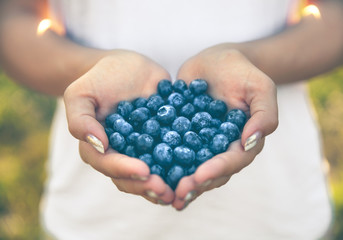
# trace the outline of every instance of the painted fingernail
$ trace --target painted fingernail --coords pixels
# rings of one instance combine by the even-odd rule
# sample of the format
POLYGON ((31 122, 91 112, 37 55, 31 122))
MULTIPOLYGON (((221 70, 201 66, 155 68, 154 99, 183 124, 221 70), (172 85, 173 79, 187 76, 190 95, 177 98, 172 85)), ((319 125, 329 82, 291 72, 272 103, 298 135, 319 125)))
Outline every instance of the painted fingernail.
POLYGON ((210 179, 208 180, 207 180, 204 182, 200 184, 199 183, 199 187, 208 187, 212 182, 212 180, 210 179))
POLYGON ((132 174, 134 175, 131 175, 131 179, 134 180, 144 181, 148 180, 149 177, 147 176, 140 176, 136 174, 132 174))
POLYGON ((158 199, 158 195, 154 192, 150 190, 147 190, 146 193, 147 196, 154 199, 158 199))
POLYGON ((182 207, 181 211, 187 208, 189 205, 194 199, 194 196, 193 199, 189 200, 190 201, 185 201, 183 208, 182 207))
POLYGON ((194 190, 192 191, 191 191, 185 196, 184 201, 187 202, 188 202, 194 199, 196 195, 197 192, 194 190))
POLYGON ((187 208, 191 201, 187 201, 187 203, 186 201, 183 207, 180 211, 185 210, 183 209, 187 208))
POLYGON ((180 211, 184 210, 196 197, 197 196, 197 192, 198 191, 195 190, 191 191, 185 196, 184 201, 185 201, 184 206, 180 209, 178 210, 180 211))
POLYGON ((244 145, 244 150, 247 151, 248 151, 254 147, 255 147, 258 142, 261 138, 262 134, 260 132, 256 132, 247 139, 244 145))
POLYGON ((157 202, 159 205, 166 206, 170 204, 165 203, 163 200, 159 199, 158 198, 157 202))
POLYGON ((105 153, 103 144, 98 138, 93 135, 87 135, 86 140, 89 144, 90 144, 99 152, 103 154, 105 153))

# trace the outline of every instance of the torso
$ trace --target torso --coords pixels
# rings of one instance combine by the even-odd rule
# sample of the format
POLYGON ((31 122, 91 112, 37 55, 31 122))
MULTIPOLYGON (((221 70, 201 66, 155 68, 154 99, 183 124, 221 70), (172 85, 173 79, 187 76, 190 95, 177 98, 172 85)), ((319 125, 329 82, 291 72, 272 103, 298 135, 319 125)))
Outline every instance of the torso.
MULTIPOLYGON (((265 148, 252 164, 234 177, 224 186, 206 193, 193 203, 184 212, 177 212, 169 207, 156 206, 138 197, 119 192, 107 178, 86 165, 79 159, 77 143, 68 132, 62 102, 56 115, 52 139, 52 153, 49 167, 50 175, 45 196, 44 215, 46 227, 62 239, 115 239, 160 239, 315 239, 324 233, 330 221, 330 207, 327 196, 325 179, 321 169, 321 157, 318 133, 308 105, 306 92, 301 83, 279 87, 278 94, 280 117, 280 125, 277 131, 267 139, 265 148), (310 141, 303 136, 310 136, 310 141)), ((72 0, 51 0, 56 15, 66 26, 68 36, 81 44, 106 49, 115 48, 130 49, 146 55, 161 64, 175 77, 177 70, 185 60, 203 49, 219 43, 247 41, 269 36, 280 31, 286 26, 287 16, 295 1, 289 0, 265 0, 261 1, 247 0, 236 1, 230 0, 187 0, 183 1, 171 0, 72 0)))

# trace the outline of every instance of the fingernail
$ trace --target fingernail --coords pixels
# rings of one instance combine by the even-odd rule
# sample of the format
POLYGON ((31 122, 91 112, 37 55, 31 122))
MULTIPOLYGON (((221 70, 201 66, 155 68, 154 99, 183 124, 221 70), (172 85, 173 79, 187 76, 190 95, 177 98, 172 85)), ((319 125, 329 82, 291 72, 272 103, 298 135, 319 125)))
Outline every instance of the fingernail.
POLYGON ((192 199, 188 201, 185 201, 184 205, 181 210, 180 208, 180 212, 181 211, 187 208, 189 205, 194 199, 192 199))
POLYGON ((93 135, 87 135, 86 140, 89 144, 90 144, 99 152, 103 154, 104 154, 104 147, 102 143, 98 138, 93 135))
POLYGON ((191 201, 186 201, 182 209, 179 210, 181 211, 187 208, 191 201))
POLYGON ((184 201, 185 201, 184 206, 178 211, 181 211, 185 209, 196 197, 197 192, 195 191, 197 190, 192 190, 194 191, 191 191, 185 196, 184 201))
POLYGON ((206 187, 210 185, 212 182, 212 180, 210 179, 208 180, 207 180, 204 182, 198 185, 200 186, 198 187, 202 187, 200 188, 205 187, 206 187))
POLYGON ((144 181, 148 180, 149 177, 147 176, 140 176, 136 174, 132 174, 134 175, 131 175, 131 179, 134 180, 144 181))
POLYGON ((189 201, 193 200, 196 195, 197 192, 194 190, 192 191, 191 191, 185 196, 184 200, 185 202, 189 202, 189 201))
POLYGON ((159 205, 166 206, 170 204, 165 203, 163 200, 159 199, 158 198, 157 202, 159 205))
POLYGON ((146 193, 147 196, 154 199, 158 199, 158 195, 154 192, 150 190, 147 190, 146 193))
POLYGON ((248 151, 254 147, 255 147, 258 142, 261 138, 261 134, 262 135, 260 132, 256 132, 247 139, 244 145, 244 150, 247 151, 248 151))

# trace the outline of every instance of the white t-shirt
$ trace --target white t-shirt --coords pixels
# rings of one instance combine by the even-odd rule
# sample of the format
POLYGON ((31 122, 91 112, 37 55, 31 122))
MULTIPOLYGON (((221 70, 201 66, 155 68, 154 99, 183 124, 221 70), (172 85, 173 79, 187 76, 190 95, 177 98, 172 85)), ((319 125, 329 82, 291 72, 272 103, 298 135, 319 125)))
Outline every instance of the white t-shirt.
MULTIPOLYGON (((47 232, 59 239, 65 240, 88 239, 150 239, 199 239, 264 239, 278 240, 287 239, 317 239, 324 235, 331 221, 332 215, 325 174, 323 173, 321 147, 316 124, 313 118, 305 86, 300 83, 278 86, 279 117, 280 121, 277 131, 267 138, 264 149, 251 165, 232 177, 226 185, 204 194, 191 204, 183 211, 179 212, 170 207, 155 205, 137 196, 120 192, 109 179, 86 164, 80 159, 78 151, 78 141, 73 138, 68 131, 63 103, 59 101, 53 124, 51 140, 51 151, 48 167, 48 179, 42 203, 42 220, 47 232)), ((175 77, 177 70, 185 60, 207 47, 224 42, 235 42, 252 40, 272 35, 284 29, 288 15, 296 2, 291 0, 183 0, 72 0, 51 0, 51 6, 56 16, 65 24, 68 36, 75 41, 88 46, 107 49, 115 48, 130 49, 146 55, 162 65, 175 77)))

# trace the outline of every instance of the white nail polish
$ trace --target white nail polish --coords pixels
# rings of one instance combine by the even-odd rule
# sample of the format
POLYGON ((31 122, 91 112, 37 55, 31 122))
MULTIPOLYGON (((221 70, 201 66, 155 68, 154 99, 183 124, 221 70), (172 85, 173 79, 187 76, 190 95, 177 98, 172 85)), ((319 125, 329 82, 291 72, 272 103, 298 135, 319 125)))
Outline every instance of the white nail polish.
POLYGON ((148 180, 150 178, 147 176, 141 176, 134 174, 132 176, 131 174, 131 179, 135 180, 144 181, 148 180))
POLYGON ((189 202, 189 201, 193 200, 196 194, 196 191, 194 190, 192 191, 191 191, 185 196, 184 200, 185 202, 189 202))
POLYGON ((169 205, 169 204, 160 199, 158 199, 157 202, 159 205, 165 206, 169 205))
POLYGON ((150 190, 147 190, 146 193, 147 196, 154 199, 158 199, 158 195, 154 192, 150 190))
POLYGON ((199 185, 199 187, 205 187, 209 186, 212 182, 212 180, 210 179, 206 181, 199 185))
POLYGON ((89 144, 90 144, 99 152, 103 154, 104 154, 105 150, 104 152, 104 147, 102 143, 98 138, 93 135, 87 135, 86 140, 89 144))
POLYGON ((260 139, 261 138, 261 134, 260 132, 256 132, 247 139, 244 145, 244 149, 245 151, 249 151, 251 149, 256 146, 256 145, 260 139))

